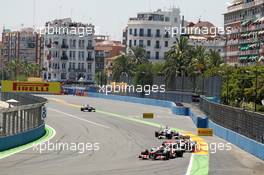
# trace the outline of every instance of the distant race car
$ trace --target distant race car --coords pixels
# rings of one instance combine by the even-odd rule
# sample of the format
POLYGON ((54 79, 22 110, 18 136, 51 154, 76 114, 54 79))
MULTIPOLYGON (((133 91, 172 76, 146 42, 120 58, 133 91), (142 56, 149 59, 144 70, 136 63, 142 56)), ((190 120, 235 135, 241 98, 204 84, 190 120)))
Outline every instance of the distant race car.
POLYGON ((89 105, 83 105, 80 110, 84 112, 86 111, 91 112, 96 112, 96 109, 92 107, 89 105))
POLYGON ((155 131, 155 137, 159 138, 160 139, 170 139, 175 138, 179 136, 179 133, 174 131, 167 127, 164 129, 162 129, 158 131, 155 131))
POLYGON ((176 144, 172 144, 164 142, 160 147, 154 147, 149 150, 146 150, 142 152, 141 153, 139 156, 140 159, 143 160, 166 160, 173 159, 179 157, 183 157, 183 152, 185 152, 179 149, 176 149, 176 144))

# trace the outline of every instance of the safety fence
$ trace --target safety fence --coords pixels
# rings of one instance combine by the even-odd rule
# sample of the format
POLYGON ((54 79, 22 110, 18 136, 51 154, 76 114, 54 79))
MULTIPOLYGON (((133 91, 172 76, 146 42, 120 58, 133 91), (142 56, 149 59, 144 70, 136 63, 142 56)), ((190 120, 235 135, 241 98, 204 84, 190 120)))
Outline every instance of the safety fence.
POLYGON ((264 115, 257 113, 252 112, 241 109, 228 106, 213 102, 205 98, 201 98, 200 103, 200 107, 203 112, 208 116, 210 120, 217 124, 247 137, 259 142, 264 143, 264 115))

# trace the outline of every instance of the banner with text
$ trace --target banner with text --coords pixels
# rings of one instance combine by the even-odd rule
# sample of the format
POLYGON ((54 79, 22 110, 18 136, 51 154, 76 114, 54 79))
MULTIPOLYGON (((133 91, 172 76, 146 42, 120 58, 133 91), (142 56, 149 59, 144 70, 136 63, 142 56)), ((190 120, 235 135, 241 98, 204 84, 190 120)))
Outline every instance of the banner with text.
POLYGON ((61 92, 61 84, 58 82, 28 82, 10 81, 2 81, 2 92, 23 92, 42 93, 52 93, 57 94, 61 92))

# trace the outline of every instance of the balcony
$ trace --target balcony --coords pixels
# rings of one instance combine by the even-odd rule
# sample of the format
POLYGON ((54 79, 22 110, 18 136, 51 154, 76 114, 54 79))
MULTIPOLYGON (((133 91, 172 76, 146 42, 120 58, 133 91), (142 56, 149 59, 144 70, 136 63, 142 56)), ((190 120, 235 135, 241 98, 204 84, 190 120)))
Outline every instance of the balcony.
POLYGON ((68 60, 68 56, 66 55, 62 55, 61 60, 63 60, 67 61, 68 60))
POLYGON ((169 34, 165 34, 164 37, 165 38, 170 38, 170 35, 169 34))
POLYGON ((162 36, 160 34, 156 34, 155 36, 156 38, 160 38, 162 36))
POLYGON ((94 47, 91 45, 89 45, 85 48, 88 50, 94 50, 94 47))
POLYGON ((161 48, 160 45, 155 45, 155 49, 160 49, 161 48))
POLYGON ((86 69, 76 69, 75 71, 82 73, 86 72, 86 69))
POLYGON ((76 72, 76 69, 74 68, 69 68, 68 71, 71 72, 76 72))
POLYGON ((62 44, 61 47, 63 49, 68 49, 70 47, 68 45, 64 44, 62 44))
POLYGON ((89 57, 88 56, 86 60, 89 61, 94 61, 94 58, 89 57))

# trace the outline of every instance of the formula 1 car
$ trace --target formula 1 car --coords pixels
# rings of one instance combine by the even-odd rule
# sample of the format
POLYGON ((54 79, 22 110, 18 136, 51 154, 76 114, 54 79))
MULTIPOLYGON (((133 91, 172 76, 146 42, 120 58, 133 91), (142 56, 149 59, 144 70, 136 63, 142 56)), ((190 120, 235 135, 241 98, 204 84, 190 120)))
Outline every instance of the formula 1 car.
POLYGON ((91 112, 96 112, 96 109, 92 107, 89 105, 84 105, 79 109, 84 112, 86 111, 91 112))
POLYGON ((180 144, 181 148, 185 153, 185 151, 188 152, 195 152, 197 148, 197 143, 196 141, 192 141, 190 137, 191 136, 178 135, 180 136, 175 137, 176 140, 174 141, 180 144))
POLYGON ((141 153, 139 156, 140 159, 143 160, 167 160, 172 159, 178 157, 183 157, 183 151, 179 149, 178 148, 177 150, 175 145, 164 142, 161 147, 154 147, 149 150, 146 150, 142 152, 141 153))
POLYGON ((175 138, 179 136, 179 133, 172 130, 167 127, 164 129, 162 129, 158 131, 155 131, 155 137, 159 138, 160 139, 170 139, 175 138))

